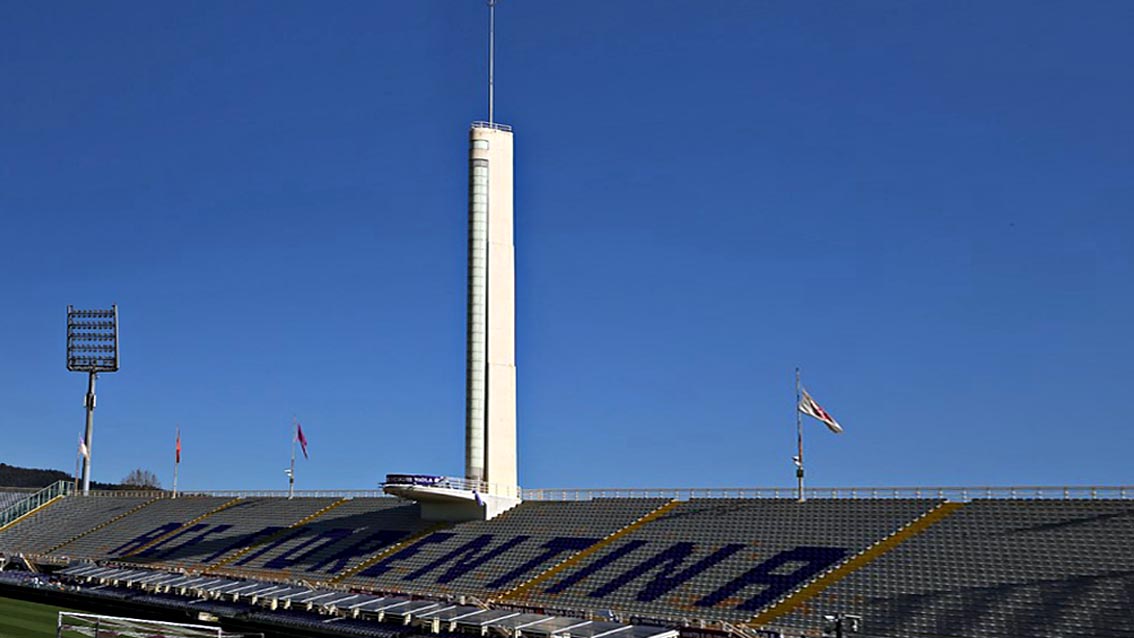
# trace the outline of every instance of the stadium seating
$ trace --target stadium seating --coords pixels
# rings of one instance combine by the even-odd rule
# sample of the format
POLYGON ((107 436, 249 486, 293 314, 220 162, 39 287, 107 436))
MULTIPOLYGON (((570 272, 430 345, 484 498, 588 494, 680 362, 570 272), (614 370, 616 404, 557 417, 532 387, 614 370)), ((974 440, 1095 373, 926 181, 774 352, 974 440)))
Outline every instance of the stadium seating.
POLYGON ((452 529, 435 532, 343 581, 350 586, 396 592, 487 595, 517 584, 599 541, 607 535, 666 503, 666 499, 599 499, 585 502, 526 502, 490 521, 464 523, 452 529))
POLYGON ((419 506, 394 498, 355 498, 342 503, 319 517, 278 537, 271 539, 226 565, 230 573, 256 574, 271 571, 293 578, 329 579, 339 573, 353 569, 369 556, 432 525, 421 520, 419 506))
MULTIPOLYGON (((164 497, 152 502, 127 516, 100 527, 90 526, 91 531, 53 550, 51 554, 73 558, 123 558, 165 535, 177 530, 188 521, 195 519, 233 500, 225 497, 180 497, 176 499, 164 497)), ((88 501, 96 508, 99 502, 112 503, 122 497, 110 496, 89 497, 73 496, 65 499, 64 503, 71 500, 88 501)))
POLYGON ((823 498, 802 503, 787 499, 696 499, 681 503, 657 519, 641 525, 593 555, 534 586, 504 598, 532 605, 560 609, 592 610, 613 609, 641 617, 662 619, 709 618, 736 621, 746 620, 767 603, 826 568, 886 536, 936 506, 939 501, 915 499, 840 500, 823 498))
MULTIPOLYGON (((581 501, 527 501, 491 521, 442 524, 423 521, 417 505, 393 498, 161 497, 116 496, 66 496, 0 532, 0 554, 44 555, 50 560, 91 559, 151 568, 204 570, 212 577, 302 582, 306 586, 487 604, 580 617, 603 617, 677 625, 726 622, 800 633, 817 631, 826 616, 842 613, 863 616, 868 635, 902 638, 1134 636, 1134 500, 988 499, 946 504, 941 499, 860 498, 796 500, 775 498, 667 500, 622 498, 581 501)), ((187 581, 157 573, 156 578, 175 585, 187 581)))
POLYGON ((0 552, 12 554, 17 553, 45 553, 60 544, 150 501, 151 497, 114 497, 110 498, 71 496, 49 505, 0 533, 0 552))
POLYGON ((803 608, 775 622, 779 625, 796 628, 816 627, 824 614, 847 613, 864 616, 869 633, 895 637, 952 636, 1021 637, 1134 636, 1134 500, 975 500, 936 525, 819 594, 803 608))
POLYGON ((179 530, 171 536, 141 550, 131 556, 131 560, 177 567, 201 567, 221 559, 227 554, 265 540, 295 524, 338 503, 342 499, 332 498, 246 498, 232 504, 179 530))
POLYGON ((28 497, 33 491, 5 490, 0 490, 0 511, 28 497))

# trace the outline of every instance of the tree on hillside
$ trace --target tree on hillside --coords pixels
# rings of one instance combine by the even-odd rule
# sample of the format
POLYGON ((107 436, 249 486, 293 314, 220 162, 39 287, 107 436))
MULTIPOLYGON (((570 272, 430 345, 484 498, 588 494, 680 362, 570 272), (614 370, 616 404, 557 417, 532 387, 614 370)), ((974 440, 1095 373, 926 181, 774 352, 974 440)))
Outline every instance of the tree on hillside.
POLYGON ((160 489, 161 485, 159 480, 155 473, 151 471, 138 468, 131 471, 122 481, 122 485, 133 487, 155 489, 160 489))

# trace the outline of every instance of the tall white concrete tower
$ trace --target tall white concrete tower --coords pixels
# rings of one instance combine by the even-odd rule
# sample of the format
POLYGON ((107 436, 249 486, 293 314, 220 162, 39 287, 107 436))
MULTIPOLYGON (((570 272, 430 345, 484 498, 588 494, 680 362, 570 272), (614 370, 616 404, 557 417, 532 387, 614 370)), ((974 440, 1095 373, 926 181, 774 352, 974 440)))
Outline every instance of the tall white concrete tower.
POLYGON ((517 505, 521 496, 517 478, 516 432, 515 277, 513 233, 513 135, 511 127, 494 122, 494 88, 495 0, 489 0, 490 18, 489 73, 489 122, 473 122, 469 136, 469 215, 466 406, 466 481, 422 474, 387 474, 384 489, 387 493, 417 501, 421 506, 421 517, 427 520, 488 520, 517 505))
POLYGON ((419 502, 422 517, 427 520, 487 520, 520 503, 520 490, 517 483, 515 325, 515 277, 513 231, 513 133, 509 126, 491 122, 473 122, 469 135, 469 173, 466 396, 466 459, 465 482, 439 476, 411 474, 388 474, 384 486, 385 492, 419 502))
POLYGON ((476 121, 470 129, 470 161, 466 412, 466 479, 488 483, 490 493, 511 496, 517 484, 516 435, 515 299, 513 224, 513 134, 509 126, 476 121))
POLYGON ((515 310, 515 283, 513 225, 513 135, 511 127, 494 122, 495 0, 489 0, 489 122, 473 122, 470 131, 470 162, 466 403, 466 479, 486 483, 490 494, 512 497, 517 495, 516 429, 515 310))

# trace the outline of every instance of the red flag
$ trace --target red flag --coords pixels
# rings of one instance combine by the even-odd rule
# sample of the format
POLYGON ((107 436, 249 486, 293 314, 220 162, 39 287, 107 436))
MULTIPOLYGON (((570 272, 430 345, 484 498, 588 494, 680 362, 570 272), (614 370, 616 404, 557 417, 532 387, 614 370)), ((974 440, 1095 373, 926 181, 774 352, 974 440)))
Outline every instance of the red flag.
POLYGON ((306 438, 304 435, 301 425, 297 422, 297 428, 296 439, 299 443, 305 459, 309 458, 308 456, 307 445, 308 443, 306 438))
POLYGON ((178 427, 177 431, 176 442, 176 458, 175 462, 178 464, 180 463, 181 453, 181 447, 180 432, 178 427))

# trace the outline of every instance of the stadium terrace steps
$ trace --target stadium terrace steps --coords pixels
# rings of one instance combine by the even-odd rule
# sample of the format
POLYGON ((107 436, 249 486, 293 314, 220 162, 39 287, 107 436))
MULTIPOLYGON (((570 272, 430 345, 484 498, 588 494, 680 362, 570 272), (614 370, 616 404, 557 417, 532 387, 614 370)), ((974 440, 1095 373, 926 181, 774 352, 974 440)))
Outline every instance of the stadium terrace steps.
POLYGON ((802 503, 792 499, 692 499, 633 529, 614 542, 527 591, 517 602, 542 608, 583 611, 614 610, 633 617, 676 621, 692 618, 739 623, 832 566, 861 551, 942 503, 934 499, 873 499, 865 500, 815 499, 802 503))
POLYGON ((13 527, 20 522, 29 518, 48 507, 58 502, 65 497, 61 496, 57 496, 47 501, 42 504, 15 518, 6 524, 0 527, 0 533, 13 527))
MULTIPOLYGON (((183 495, 176 498, 160 498, 130 515, 119 519, 77 539, 54 551, 49 555, 85 559, 120 559, 158 541, 181 528, 189 521, 200 517, 235 499, 224 497, 190 496, 183 495)), ((119 508, 126 498, 117 496, 90 496, 78 498, 91 502, 92 506, 112 510, 119 508)), ((83 531, 95 526, 93 521, 88 521, 83 531)))
POLYGON ((129 558, 152 549, 187 532, 192 530, 194 525, 205 519, 240 503, 243 499, 233 498, 208 511, 201 514, 192 519, 185 522, 178 527, 166 533, 158 535, 130 549, 125 550, 119 554, 119 558, 129 558))
POLYGON ((569 568, 610 544, 639 526, 649 522, 664 514, 678 505, 678 501, 669 501, 613 532, 598 542, 573 555, 566 558, 545 571, 507 591, 498 596, 495 600, 502 601, 521 598, 526 591, 548 580, 564 570, 569 568))
POLYGON ((129 509, 117 515, 54 546, 47 549, 43 553, 48 554, 61 549, 67 545, 87 535, 95 532, 125 517, 132 515, 143 508, 148 506, 163 497, 158 496, 144 501, 129 509))
POLYGON ((1009 500, 979 499, 837 583, 775 623, 789 629, 816 627, 823 616, 840 612, 863 615, 868 633, 905 638, 976 636, 987 638, 1045 637, 1134 636, 1134 500, 1009 500))
POLYGON ((791 633, 817 635, 825 614, 847 613, 864 616, 865 634, 904 638, 1028 638, 1134 636, 1134 500, 1073 500, 979 499, 960 505, 936 499, 814 499, 801 504, 792 499, 598 499, 591 501, 529 501, 492 520, 440 526, 421 520, 418 505, 391 498, 317 499, 181 497, 67 496, 0 533, 0 553, 39 553, 58 546, 47 558, 127 559, 138 567, 172 565, 184 570, 272 581, 302 581, 321 585, 443 599, 476 597, 510 607, 703 626, 754 623, 791 633))
POLYGON ((266 537, 260 540, 255 536, 249 538, 249 544, 208 565, 210 569, 221 568, 242 558, 249 553, 262 546, 276 541, 289 534, 289 530, 304 526, 343 504, 348 503, 349 499, 341 498, 312 513, 266 537))
POLYGON ((767 624, 799 607, 842 579, 880 557, 884 554, 963 507, 964 503, 942 503, 933 509, 845 561, 833 567, 770 605, 745 624, 750 627, 758 627, 767 624))
POLYGON ((396 543, 389 545, 326 581, 330 585, 338 584, 360 572, 369 568, 375 564, 428 536, 436 532, 450 527, 452 523, 440 522, 426 527, 396 543))
POLYGON ((354 587, 419 595, 472 595, 487 597, 507 589, 569 556, 581 551, 666 503, 668 499, 597 499, 579 502, 527 501, 491 520, 460 523, 447 530, 433 532, 411 543, 405 542, 382 558, 337 581, 354 587))
POLYGON ((8 507, 25 499, 33 494, 35 490, 21 490, 14 488, 4 489, 0 487, 0 512, 8 507))
POLYGON ((421 520, 419 505, 391 497, 368 497, 352 499, 268 542, 224 566, 229 571, 255 571, 272 570, 296 579, 325 581, 357 566, 364 561, 411 536, 431 527, 433 523, 421 520))
POLYGON ((216 510, 188 522, 177 530, 127 555, 132 561, 168 567, 201 569, 217 560, 255 544, 259 544, 341 500, 337 498, 297 498, 292 499, 280 498, 244 498, 225 504, 216 510))
POLYGON ((23 517, 0 533, 0 551, 33 555, 47 554, 50 549, 68 541, 87 530, 151 500, 151 497, 116 497, 107 499, 100 497, 71 495, 57 498, 23 517))

